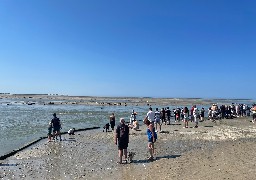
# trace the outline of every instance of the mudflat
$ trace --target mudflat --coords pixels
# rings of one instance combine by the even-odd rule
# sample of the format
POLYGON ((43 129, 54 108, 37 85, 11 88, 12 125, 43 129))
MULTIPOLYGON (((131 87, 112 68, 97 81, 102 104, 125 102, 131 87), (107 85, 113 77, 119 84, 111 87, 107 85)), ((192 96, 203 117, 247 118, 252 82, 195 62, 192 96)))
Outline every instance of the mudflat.
POLYGON ((256 169, 256 158, 254 153, 256 146, 256 124, 251 123, 251 117, 240 117, 242 118, 225 119, 215 122, 208 120, 199 123, 199 128, 194 128, 194 122, 189 122, 189 128, 184 128, 183 122, 177 122, 170 125, 162 125, 162 133, 158 132, 158 138, 155 144, 155 161, 147 161, 148 154, 147 145, 146 126, 140 122, 140 131, 130 131, 130 141, 128 151, 132 152, 136 152, 132 163, 117 164, 118 158, 118 152, 117 147, 114 143, 114 132, 102 132, 103 129, 90 130, 81 132, 76 132, 75 135, 63 135, 63 141, 49 142, 45 139, 34 145, 2 161, 0 165, 0 178, 5 179, 123 179, 127 180, 132 179, 217 179, 255 179, 256 169))

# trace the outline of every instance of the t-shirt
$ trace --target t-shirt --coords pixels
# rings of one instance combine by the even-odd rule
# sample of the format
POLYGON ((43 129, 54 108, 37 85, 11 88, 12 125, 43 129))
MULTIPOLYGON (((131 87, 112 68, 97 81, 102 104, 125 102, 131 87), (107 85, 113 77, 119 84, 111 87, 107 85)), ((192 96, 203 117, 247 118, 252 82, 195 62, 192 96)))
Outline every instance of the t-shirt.
POLYGON ((200 113, 198 113, 198 109, 196 108, 194 108, 193 113, 194 116, 196 116, 200 113))
POLYGON ((149 111, 147 114, 148 119, 150 122, 154 122, 155 114, 153 111, 149 111))
POLYGON ((53 125, 53 127, 60 127, 60 122, 59 118, 55 117, 54 117, 51 122, 53 125))
POLYGON ((168 108, 166 111, 167 116, 170 116, 171 114, 171 112, 168 108))
POLYGON ((127 125, 123 124, 120 123, 117 127, 116 131, 117 135, 118 141, 123 141, 127 142, 126 141, 128 142, 129 136, 129 127, 127 125))
POLYGON ((160 120, 160 112, 159 111, 155 111, 155 120, 160 120))

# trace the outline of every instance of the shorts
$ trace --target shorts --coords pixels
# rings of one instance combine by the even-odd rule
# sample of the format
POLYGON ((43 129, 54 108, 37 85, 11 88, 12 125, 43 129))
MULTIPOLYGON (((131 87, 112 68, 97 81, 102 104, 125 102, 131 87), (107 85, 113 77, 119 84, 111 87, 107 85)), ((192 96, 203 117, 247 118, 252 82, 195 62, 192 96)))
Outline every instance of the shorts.
POLYGON ((189 120, 189 117, 184 117, 184 120, 187 121, 189 120))
POLYGON ((156 123, 160 123, 160 119, 156 119, 155 122, 156 123))
POLYGON ((153 143, 153 137, 148 139, 148 143, 153 143))
POLYGON ((48 136, 52 134, 52 128, 48 128, 48 135, 47 133, 48 136))
POLYGON ((115 123, 116 122, 110 122, 111 128, 114 129, 115 123))
POLYGON ((194 122, 196 122, 197 124, 198 120, 197 115, 194 115, 194 122))
POLYGON ((118 144, 118 150, 120 150, 127 149, 128 145, 128 142, 123 141, 119 141, 118 144))
POLYGON ((53 127, 53 132, 60 131, 60 126, 55 126, 57 127, 53 127))

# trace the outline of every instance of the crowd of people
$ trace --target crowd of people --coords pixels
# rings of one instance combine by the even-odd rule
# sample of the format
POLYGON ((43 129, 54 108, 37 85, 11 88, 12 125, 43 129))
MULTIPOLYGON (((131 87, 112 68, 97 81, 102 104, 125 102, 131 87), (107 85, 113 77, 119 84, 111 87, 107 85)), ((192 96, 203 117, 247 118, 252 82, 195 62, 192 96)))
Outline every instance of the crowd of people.
MULTIPOLYGON (((154 143, 156 142, 157 138, 157 131, 161 132, 162 130, 161 128, 162 124, 171 124, 171 117, 174 117, 174 122, 178 122, 183 121, 184 123, 184 128, 188 128, 189 121, 194 123, 194 128, 198 128, 199 122, 202 122, 206 120, 210 120, 215 121, 218 119, 229 118, 233 118, 253 115, 253 119, 252 122, 256 121, 256 105, 250 106, 243 104, 238 104, 224 105, 218 106, 217 104, 213 104, 212 106, 208 108, 208 117, 209 118, 205 119, 205 111, 204 107, 198 109, 196 105, 191 106, 190 110, 188 107, 174 109, 170 111, 169 107, 163 108, 159 111, 157 107, 154 112, 151 106, 149 110, 143 122, 147 127, 146 133, 148 138, 148 145, 147 147, 149 152, 149 156, 148 160, 154 160, 154 151, 155 147, 154 143)), ((126 125, 123 118, 120 119, 120 125, 117 126, 115 133, 115 142, 118 146, 119 154, 119 159, 118 163, 122 163, 122 157, 124 156, 126 163, 127 161, 127 149, 129 141, 129 129, 134 127, 133 122, 137 122, 136 116, 137 114, 133 109, 130 121, 130 123, 126 125)))
MULTIPOLYGON (((254 123, 256 120, 256 103, 251 107, 245 104, 241 104, 221 105, 214 104, 208 108, 208 115, 206 120, 205 118, 205 111, 204 107, 198 109, 196 105, 191 106, 191 108, 186 107, 173 109, 172 111, 167 107, 160 110, 156 107, 154 111, 150 106, 143 122, 147 127, 146 133, 148 138, 148 146, 149 156, 148 160, 154 160, 154 144, 157 139, 157 132, 162 132, 162 125, 165 124, 166 125, 171 124, 171 118, 175 122, 184 121, 184 128, 188 128, 189 121, 194 124, 194 128, 198 128, 199 122, 210 120, 214 121, 225 118, 229 119, 246 116, 253 116, 252 122, 254 123)), ((123 163, 123 155, 124 157, 124 161, 127 162, 128 155, 127 150, 129 142, 129 129, 139 130, 139 123, 137 119, 137 113, 133 109, 129 122, 127 125, 124 118, 120 118, 120 122, 115 129, 116 123, 116 118, 113 112, 109 118, 109 122, 103 127, 108 133, 110 126, 115 135, 114 137, 115 143, 118 147, 119 160, 118 163, 123 163)), ((48 133, 48 141, 55 140, 59 137, 60 141, 62 140, 60 131, 61 127, 60 119, 56 115, 54 112, 53 119, 49 122, 48 133)), ((68 131, 68 134, 73 135, 75 130, 74 127, 68 131)))

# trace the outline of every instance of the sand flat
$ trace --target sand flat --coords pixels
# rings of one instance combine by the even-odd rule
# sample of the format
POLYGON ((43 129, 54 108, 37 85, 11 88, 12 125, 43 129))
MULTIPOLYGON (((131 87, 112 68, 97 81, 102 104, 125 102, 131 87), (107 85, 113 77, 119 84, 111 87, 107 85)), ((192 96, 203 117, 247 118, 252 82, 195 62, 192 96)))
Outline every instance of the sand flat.
POLYGON ((48 142, 43 140, 35 145, 26 149, 3 161, 0 167, 0 177, 3 179, 128 179, 222 179, 254 179, 256 172, 255 165, 256 159, 254 153, 256 146, 255 139, 256 133, 256 125, 251 123, 249 118, 238 118, 234 119, 225 119, 216 123, 209 121, 199 123, 199 128, 192 128, 195 124, 189 123, 190 128, 184 130, 183 125, 163 125, 162 129, 166 133, 158 133, 158 139, 156 143, 156 148, 155 161, 151 162, 146 160, 148 156, 147 145, 146 129, 145 125, 141 126, 141 131, 130 131, 130 142, 128 150, 136 153, 133 163, 123 164, 122 165, 116 164, 118 152, 113 139, 113 132, 105 133, 100 129, 78 132, 74 136, 64 135, 64 141, 60 142, 48 142))

